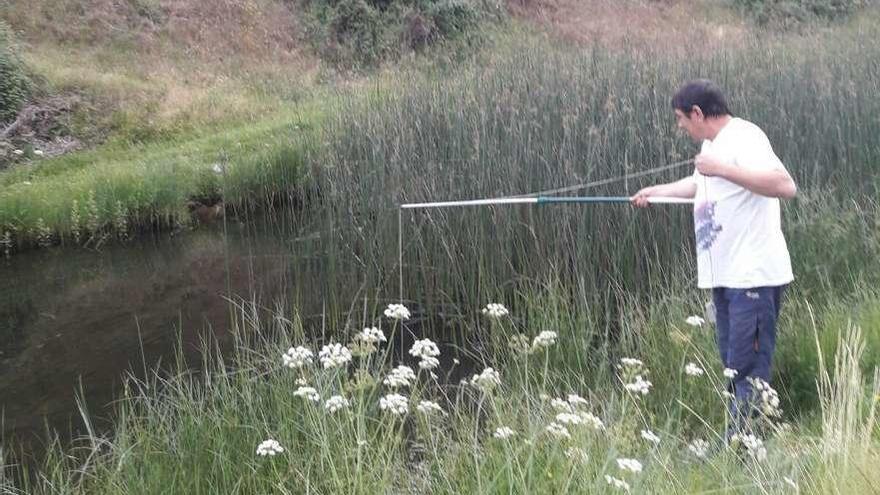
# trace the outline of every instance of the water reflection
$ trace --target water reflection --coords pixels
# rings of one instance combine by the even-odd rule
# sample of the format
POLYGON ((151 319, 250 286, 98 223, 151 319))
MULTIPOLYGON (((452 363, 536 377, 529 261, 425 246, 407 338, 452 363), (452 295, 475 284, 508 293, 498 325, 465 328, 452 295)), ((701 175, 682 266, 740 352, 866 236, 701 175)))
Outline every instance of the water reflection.
POLYGON ((161 360, 171 361, 179 341, 188 359, 198 359, 200 344, 205 338, 215 338, 221 347, 230 344, 230 298, 243 297, 268 307, 276 307, 296 293, 292 272, 299 269, 289 246, 287 231, 256 237, 236 226, 225 236, 223 226, 171 237, 153 238, 96 251, 55 249, 23 253, 8 260, 0 260, 0 406, 3 410, 3 435, 6 440, 13 438, 28 443, 44 438, 45 424, 59 430, 63 436, 81 431, 82 422, 77 416, 75 393, 80 388, 92 415, 101 423, 111 412, 109 405, 126 371, 141 375, 161 360))

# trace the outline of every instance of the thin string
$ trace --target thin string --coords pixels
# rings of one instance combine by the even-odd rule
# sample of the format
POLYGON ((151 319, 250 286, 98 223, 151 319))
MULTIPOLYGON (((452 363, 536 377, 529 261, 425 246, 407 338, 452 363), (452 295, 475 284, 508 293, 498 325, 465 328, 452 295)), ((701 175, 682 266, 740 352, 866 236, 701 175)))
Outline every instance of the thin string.
POLYGON ((506 196, 503 198, 524 198, 549 195, 579 190, 631 179, 653 174, 664 171, 669 170, 693 163, 693 159, 686 160, 642 171, 606 179, 602 179, 577 185, 535 192, 513 196, 506 196))

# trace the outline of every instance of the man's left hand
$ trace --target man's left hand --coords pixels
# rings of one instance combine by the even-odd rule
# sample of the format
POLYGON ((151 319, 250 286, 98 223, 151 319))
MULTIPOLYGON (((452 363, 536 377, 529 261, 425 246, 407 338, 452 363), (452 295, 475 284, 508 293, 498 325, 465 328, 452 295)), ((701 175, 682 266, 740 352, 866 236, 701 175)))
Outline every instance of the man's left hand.
POLYGON ((719 176, 724 176, 724 172, 727 167, 726 163, 709 154, 701 153, 695 157, 694 163, 697 171, 701 174, 708 177, 719 176))

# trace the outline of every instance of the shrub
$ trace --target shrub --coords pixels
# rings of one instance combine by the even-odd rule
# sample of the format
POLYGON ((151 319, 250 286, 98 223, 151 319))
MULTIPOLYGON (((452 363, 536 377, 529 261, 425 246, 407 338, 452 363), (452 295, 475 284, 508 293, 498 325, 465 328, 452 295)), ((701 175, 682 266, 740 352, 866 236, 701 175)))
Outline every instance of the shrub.
POLYGON ((14 118, 21 106, 27 98, 29 82, 22 63, 15 51, 11 34, 8 28, 4 23, 0 22, 0 122, 5 122, 14 118))
POLYGON ((866 0, 734 0, 746 13, 752 16, 761 24, 770 24, 786 28, 797 26, 806 22, 819 20, 826 21, 838 19, 848 15, 865 5, 866 0))

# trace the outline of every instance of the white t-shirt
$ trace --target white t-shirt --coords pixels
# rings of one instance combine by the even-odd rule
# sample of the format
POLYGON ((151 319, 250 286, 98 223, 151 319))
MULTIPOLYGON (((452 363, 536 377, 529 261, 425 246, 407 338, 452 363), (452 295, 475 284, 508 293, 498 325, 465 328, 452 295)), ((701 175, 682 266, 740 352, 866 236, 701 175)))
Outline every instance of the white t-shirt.
MULTIPOLYGON (((726 287, 731 288, 747 288, 784 285, 791 282, 793 277, 788 249, 781 228, 780 203, 778 199, 761 196, 721 177, 706 177, 695 170, 693 178, 697 187, 694 206, 694 215, 698 270, 698 288, 726 287)), ((784 165, 775 154, 765 133, 753 123, 733 117, 713 139, 702 143, 702 152, 716 157, 731 165, 752 169, 784 169, 784 165)))

